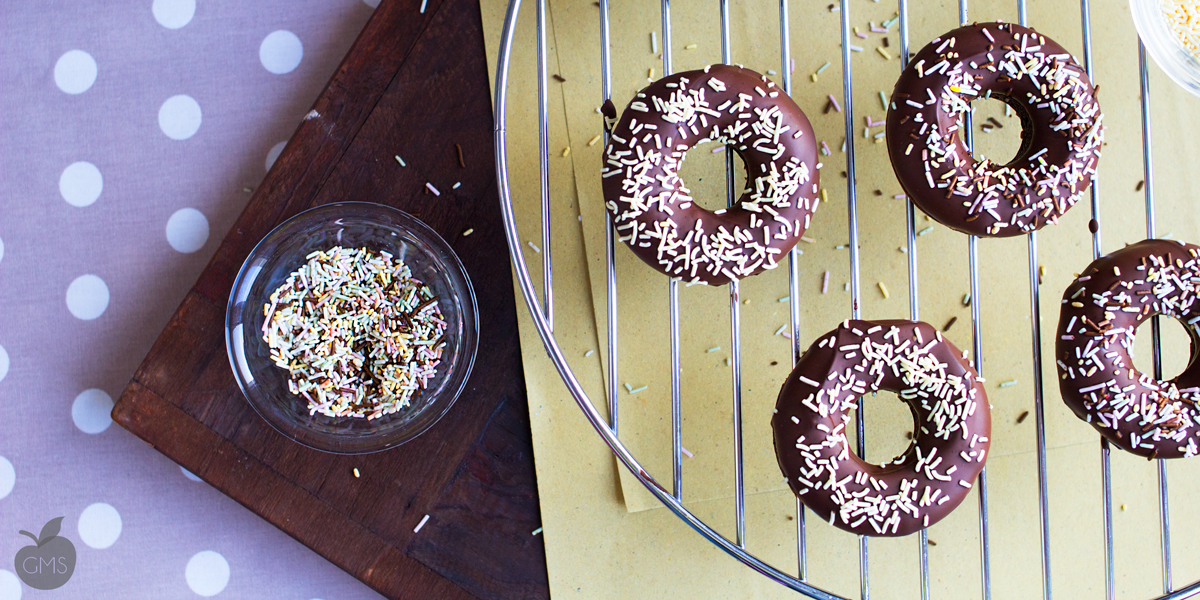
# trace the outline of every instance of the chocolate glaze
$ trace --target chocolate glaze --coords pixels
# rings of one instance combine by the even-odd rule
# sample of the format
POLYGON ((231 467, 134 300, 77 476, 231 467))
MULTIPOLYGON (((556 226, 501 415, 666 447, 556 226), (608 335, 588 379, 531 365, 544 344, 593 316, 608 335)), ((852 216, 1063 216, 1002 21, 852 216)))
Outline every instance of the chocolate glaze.
POLYGON ((960 351, 928 323, 899 320, 870 321, 850 320, 820 338, 802 356, 780 392, 772 424, 777 459, 791 489, 806 506, 835 526, 858 535, 905 536, 942 519, 964 499, 985 462, 990 443, 990 409, 984 388, 960 351), (853 426, 850 413, 862 395, 879 390, 896 391, 912 410, 916 424, 913 439, 905 453, 882 465, 865 462, 852 452, 844 432, 853 426))
POLYGON ((1067 289, 1063 296, 1057 339, 1057 354, 1062 398, 1077 416, 1090 424, 1113 444, 1132 453, 1149 458, 1191 457, 1200 451, 1197 403, 1200 399, 1200 366, 1197 361, 1200 281, 1200 247, 1176 241, 1144 240, 1095 260, 1067 289), (1168 381, 1158 380, 1136 369, 1130 355, 1137 327, 1157 313, 1181 320, 1191 337, 1191 362, 1181 375, 1168 381))
POLYGON ((646 263, 669 276, 718 286, 775 267, 804 233, 817 206, 818 166, 815 138, 808 119, 791 98, 766 77, 740 66, 714 65, 702 70, 683 72, 656 81, 635 96, 612 131, 602 170, 605 203, 620 237, 646 263), (742 157, 748 171, 747 188, 733 207, 713 212, 696 205, 677 173, 687 151, 705 140, 727 144, 742 157))
POLYGON ((1027 233, 1054 222, 1079 200, 1094 174, 1103 135, 1102 117, 1089 77, 1068 52, 1053 41, 1019 24, 988 23, 961 27, 934 40, 913 57, 895 86, 885 128, 889 155, 897 177, 913 202, 932 218, 963 233, 991 237, 1007 237, 1027 233), (968 151, 958 126, 971 101, 989 94, 1011 106, 1022 121, 1022 147, 1006 166, 975 159, 968 151), (1032 76, 1023 67, 1033 60, 1032 76))

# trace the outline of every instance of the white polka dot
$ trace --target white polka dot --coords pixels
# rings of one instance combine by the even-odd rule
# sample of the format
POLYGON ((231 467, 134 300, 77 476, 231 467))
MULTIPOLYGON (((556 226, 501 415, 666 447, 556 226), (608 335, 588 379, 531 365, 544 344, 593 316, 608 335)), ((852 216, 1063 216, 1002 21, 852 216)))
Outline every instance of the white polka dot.
POLYGON ((190 471, 180 466, 180 469, 183 475, 188 479, 192 481, 198 482, 202 482, 203 480, 190 471))
POLYGON ((265 167, 268 172, 271 169, 288 142, 284 141, 278 143, 271 148, 268 153, 266 158, 265 167))
POLYGON ((94 83, 97 77, 97 64, 91 55, 81 50, 71 50, 62 55, 56 63, 54 70, 55 83, 59 89, 68 94, 80 94, 88 90, 94 83))
POLYGON ((66 167, 60 176, 59 186, 60 193, 66 202, 77 207, 85 207, 94 203, 100 197, 103 187, 103 177, 99 170, 94 164, 84 161, 78 161, 66 167))
POLYGON ((303 47, 301 41, 294 33, 284 30, 277 30, 266 36, 260 46, 260 60, 263 66, 270 72, 276 74, 285 74, 291 72, 300 64, 303 54, 303 47))
POLYGON ((205 216, 198 210, 191 208, 183 208, 172 214, 166 225, 166 237, 171 247, 182 253, 192 253, 202 248, 206 242, 209 234, 209 224, 205 216))
POLYGON ((0 382, 4 379, 8 373, 10 365, 9 355, 2 345, 0 348, 0 382))
POLYGON ((105 549, 113 545, 120 536, 122 529, 122 520, 116 509, 107 503, 95 503, 84 509, 79 518, 78 529, 80 539, 88 546, 95 549, 105 549))
POLYGON ((157 22, 168 29, 178 29, 188 24, 194 16, 196 5, 195 0, 153 0, 152 11, 157 22))
POLYGON ((11 571, 0 569, 0 600, 20 600, 22 593, 22 586, 17 576, 11 571))
POLYGON ((93 388, 86 390, 78 395, 73 402, 71 413, 75 425, 82 431, 89 434, 97 434, 106 430, 112 423, 111 414, 114 404, 112 398, 102 390, 93 388))
POLYGON ((161 129, 169 138, 176 140, 184 140, 193 136, 199 129, 202 119, 202 111, 197 101, 188 95, 176 95, 166 100, 160 108, 158 115, 158 122, 161 129))
POLYGON ((7 497, 11 492, 15 483, 15 470, 12 464, 7 458, 0 456, 0 499, 7 497))
POLYGON ((69 311, 76 317, 82 320, 91 320, 100 316, 107 308, 110 297, 108 288, 104 281, 96 275, 87 274, 76 278, 69 286, 66 293, 66 301, 69 311))
POLYGON ((226 588, 230 575, 229 565, 225 558, 219 553, 205 550, 196 554, 189 559, 186 567, 185 576, 189 588, 198 595, 208 597, 218 594, 226 588))

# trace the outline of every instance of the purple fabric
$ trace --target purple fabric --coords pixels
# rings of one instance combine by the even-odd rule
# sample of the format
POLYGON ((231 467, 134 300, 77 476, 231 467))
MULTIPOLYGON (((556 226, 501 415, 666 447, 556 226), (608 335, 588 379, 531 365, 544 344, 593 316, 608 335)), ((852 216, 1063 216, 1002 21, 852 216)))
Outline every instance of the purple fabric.
POLYGON ((267 171, 268 154, 291 134, 369 17, 376 0, 117 0, 101 1, 0 2, 0 264, 0 532, 0 600, 23 598, 252 598, 336 600, 379 597, 368 588, 207 485, 187 477, 180 467, 111 422, 106 413, 246 202, 267 171), (39 531, 45 522, 63 515, 62 532, 78 550, 77 568, 66 586, 46 593, 22 585, 14 574, 14 555, 30 541, 17 530, 39 531))

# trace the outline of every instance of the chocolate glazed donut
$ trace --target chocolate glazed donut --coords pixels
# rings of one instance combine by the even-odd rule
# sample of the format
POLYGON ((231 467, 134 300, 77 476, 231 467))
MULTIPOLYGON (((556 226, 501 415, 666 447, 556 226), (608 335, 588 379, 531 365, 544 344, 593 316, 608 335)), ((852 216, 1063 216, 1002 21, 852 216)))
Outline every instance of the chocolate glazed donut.
POLYGON ((1197 454, 1200 429, 1197 425, 1200 396, 1200 364, 1195 360, 1200 347, 1197 329, 1200 316, 1197 294, 1200 289, 1200 247, 1176 241, 1144 240, 1095 260, 1064 292, 1057 339, 1057 362, 1063 399, 1078 417, 1088 422, 1113 444, 1132 453, 1149 458, 1191 457, 1197 454), (1180 376, 1163 382, 1136 370, 1130 357, 1137 327, 1158 313, 1183 321, 1191 339, 1191 361, 1180 376))
POLYGON ((850 320, 809 347, 781 389, 772 423, 777 460, 792 490, 806 506, 835 526, 858 535, 903 536, 938 522, 963 501, 983 467, 990 444, 990 409, 984 388, 962 353, 933 327, 925 323, 900 320, 870 321, 850 320), (879 390, 895 391, 913 412, 916 428, 910 447, 897 458, 881 465, 867 463, 851 451, 845 431, 852 426, 850 414, 862 395, 879 390))
POLYGON ((896 84, 886 122, 886 138, 893 169, 907 194, 926 214, 952 229, 979 236, 1008 237, 1034 231, 1056 220, 1078 201, 1094 174, 1103 138, 1102 116, 1090 80, 1071 55, 1058 44, 1026 27, 1001 22, 961 27, 934 40, 914 57, 896 84), (970 101, 981 98, 998 98, 1013 108, 1022 121, 1022 145, 1014 159, 1004 166, 972 157, 959 130, 961 118, 970 111, 970 101))
POLYGON ((611 132, 602 170, 605 203, 620 237, 645 263, 671 277, 716 286, 774 268, 804 233, 817 206, 818 174, 817 151, 810 122, 789 96, 764 76, 738 66, 714 65, 703 70, 683 72, 659 80, 636 94, 611 132), (694 203, 678 172, 688 150, 706 140, 726 144, 741 156, 747 168, 747 188, 733 207, 710 212, 694 203))

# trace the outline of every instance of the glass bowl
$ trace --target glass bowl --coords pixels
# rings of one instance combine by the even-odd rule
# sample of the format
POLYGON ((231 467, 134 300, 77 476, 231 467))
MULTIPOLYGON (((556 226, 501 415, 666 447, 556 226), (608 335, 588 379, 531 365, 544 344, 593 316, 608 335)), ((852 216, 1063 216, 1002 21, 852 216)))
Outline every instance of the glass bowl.
POLYGON ((1181 45, 1170 30, 1167 19, 1161 8, 1161 0, 1130 0, 1130 7, 1135 27, 1147 51, 1160 68, 1176 83, 1194 95, 1200 96, 1200 60, 1181 45))
POLYGON ((235 279, 226 313, 225 329, 228 358, 239 386, 257 413, 280 433, 301 444, 326 452, 352 454, 375 452, 403 444, 429 429, 450 409, 465 386, 475 359, 478 341, 478 321, 475 297, 466 272, 450 246, 434 231, 410 215, 387 206, 363 202, 346 202, 319 206, 296 215, 271 231, 250 253, 235 279), (388 252, 409 266, 414 278, 424 282, 439 299, 438 305, 447 324, 446 349, 435 376, 411 400, 409 406, 379 418, 331 417, 319 413, 310 415, 307 400, 288 391, 288 372, 271 362, 268 345, 261 336, 265 307, 272 292, 306 261, 307 254, 339 245, 388 252))

